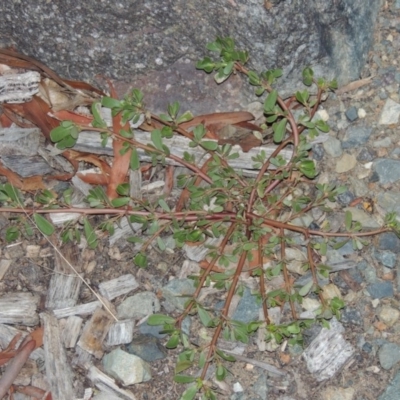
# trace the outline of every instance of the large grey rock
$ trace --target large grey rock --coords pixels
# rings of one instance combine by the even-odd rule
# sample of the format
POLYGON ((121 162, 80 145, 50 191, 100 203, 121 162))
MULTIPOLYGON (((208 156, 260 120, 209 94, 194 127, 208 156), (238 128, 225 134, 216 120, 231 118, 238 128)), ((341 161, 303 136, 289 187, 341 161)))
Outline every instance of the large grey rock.
POLYGON ((102 74, 121 82, 118 88, 122 95, 133 83, 149 94, 147 103, 153 108, 163 108, 167 101, 180 100, 187 108, 196 103, 196 111, 203 112, 239 107, 249 102, 245 94, 241 95, 242 80, 237 76, 218 90, 211 77, 194 70, 194 62, 205 55, 205 45, 217 36, 232 36, 240 48, 248 50, 251 56, 251 68, 261 71, 266 69, 283 67, 285 75, 285 92, 292 93, 294 82, 298 83, 303 67, 312 66, 317 74, 329 78, 338 77, 341 83, 358 79, 372 41, 374 27, 381 0, 277 0, 266 2, 259 0, 220 0, 206 1, 184 0, 88 0, 81 2, 70 0, 23 0, 0 1, 0 45, 14 44, 18 50, 40 59, 65 77, 92 80, 96 74, 102 74))

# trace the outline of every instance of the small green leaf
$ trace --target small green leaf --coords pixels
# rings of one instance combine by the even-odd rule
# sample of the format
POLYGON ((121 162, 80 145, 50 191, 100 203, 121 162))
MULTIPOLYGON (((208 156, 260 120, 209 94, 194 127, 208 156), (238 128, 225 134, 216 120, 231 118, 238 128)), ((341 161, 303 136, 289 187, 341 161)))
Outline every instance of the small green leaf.
POLYGON ((84 221, 84 231, 87 242, 89 247, 92 249, 96 248, 98 243, 97 242, 97 238, 96 234, 87 218, 85 218, 84 221))
POLYGON ((176 121, 177 124, 180 124, 184 122, 187 122, 193 119, 193 114, 189 111, 187 111, 181 115, 176 121))
POLYGON ((111 201, 111 205, 116 208, 122 207, 128 204, 130 204, 129 203, 131 199, 128 197, 118 197, 120 198, 116 198, 111 201))
POLYGON ((273 139, 275 143, 279 143, 282 142, 283 139, 286 132, 286 130, 287 118, 284 118, 278 123, 273 124, 273 128, 274 134, 273 139))
POLYGON ((211 325, 212 319, 207 311, 203 308, 198 305, 197 304, 197 309, 199 317, 202 323, 205 327, 207 327, 211 325))
POLYGON ((202 140, 200 144, 205 150, 211 151, 215 151, 218 147, 218 143, 215 141, 202 140))
POLYGON ((206 134, 206 130, 204 126, 205 125, 200 124, 195 127, 193 131, 194 139, 198 142, 200 142, 205 135, 206 134))
POLYGON ((156 129, 151 132, 151 140, 156 148, 159 150, 163 151, 163 147, 161 131, 158 129, 156 129))
POLYGON ((163 211, 167 212, 171 212, 171 210, 167 203, 166 203, 164 199, 160 198, 158 201, 159 206, 163 209, 163 211))
POLYGON ((19 228, 15 226, 11 226, 6 229, 6 236, 5 234, 6 240, 7 242, 11 242, 16 240, 19 238, 20 234, 19 228))
POLYGON ((216 349, 216 353, 223 359, 230 362, 235 362, 236 360, 236 358, 234 356, 227 354, 224 352, 218 349, 216 349))
POLYGON ((113 97, 104 96, 103 98, 102 96, 101 104, 102 106, 111 109, 116 108, 120 108, 121 106, 121 101, 117 99, 111 98, 113 97))
POLYGON ((161 314, 151 314, 147 320, 147 324, 153 326, 162 325, 166 324, 171 325, 175 324, 175 319, 169 316, 161 314))
POLYGON ((175 369, 175 374, 179 374, 179 373, 184 371, 189 368, 192 367, 193 363, 192 361, 187 360, 184 360, 177 362, 175 369))
POLYGON ((187 389, 185 391, 182 395, 180 399, 181 400, 193 400, 195 397, 198 391, 197 385, 192 385, 194 386, 191 386, 187 389))
POLYGON ((269 112, 273 111, 277 100, 278 94, 276 90, 272 90, 268 95, 264 103, 264 110, 265 112, 269 112))
POLYGON ((222 381, 226 378, 227 372, 226 368, 221 364, 220 363, 217 367, 216 374, 216 378, 218 381, 222 381))
POLYGON ((174 377, 174 381, 178 383, 182 383, 185 384, 194 382, 196 379, 196 377, 181 375, 175 375, 174 377))
POLYGON ((179 335, 174 333, 170 338, 166 344, 166 348, 171 349, 173 349, 177 347, 179 343, 180 340, 179 335))
POLYGON ((147 267, 147 259, 146 255, 142 253, 138 253, 134 258, 134 262, 138 267, 143 268, 147 267))
POLYGON ((350 211, 346 211, 345 214, 345 227, 347 231, 350 231, 352 226, 352 213, 350 211))
POLYGON ((306 86, 310 86, 313 82, 313 78, 314 74, 313 70, 310 68, 308 67, 304 69, 302 73, 303 78, 303 82, 306 86))
POLYGON ((33 214, 33 218, 38 228, 41 232, 42 233, 48 236, 52 234, 53 233, 55 229, 54 227, 49 221, 39 214, 33 214))
POLYGON ((313 281, 311 280, 301 288, 298 293, 299 293, 300 296, 305 297, 310 291, 313 285, 313 281))
POLYGON ((130 160, 130 168, 133 170, 138 170, 140 167, 140 161, 136 147, 133 147, 132 150, 130 160))
POLYGON ((166 246, 164 242, 160 236, 157 236, 157 242, 158 246, 161 251, 165 251, 166 250, 166 246))

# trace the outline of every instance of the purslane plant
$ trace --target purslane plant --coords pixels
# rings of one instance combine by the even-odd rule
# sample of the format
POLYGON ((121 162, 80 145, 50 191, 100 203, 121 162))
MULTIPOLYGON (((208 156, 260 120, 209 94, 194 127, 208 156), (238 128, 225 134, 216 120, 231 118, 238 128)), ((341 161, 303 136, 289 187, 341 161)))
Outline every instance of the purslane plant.
MULTIPOLYGON (((195 292, 187 301, 183 312, 174 316, 157 314, 149 317, 148 324, 161 325, 169 337, 167 348, 182 348, 176 364, 175 382, 188 384, 181 400, 190 400, 198 396, 202 399, 216 399, 217 391, 207 373, 211 364, 215 365, 214 379, 221 381, 227 376, 229 363, 235 358, 219 348, 218 339, 236 340, 247 343, 253 333, 262 327, 268 340, 278 343, 288 339, 291 344, 302 343, 302 331, 317 321, 326 326, 333 316, 339 317, 344 304, 339 298, 325 300, 318 279, 329 275, 329 267, 320 261, 330 247, 336 249, 350 240, 357 251, 364 246, 364 237, 390 231, 399 234, 400 228, 394 213, 387 214, 383 227, 372 231, 363 231, 361 225, 354 221, 349 210, 345 214, 341 232, 330 232, 314 224, 313 229, 300 225, 297 220, 316 208, 329 212, 328 202, 334 202, 347 188, 316 183, 317 169, 309 154, 311 146, 308 139, 330 129, 324 121, 315 118, 324 93, 336 89, 336 82, 314 78, 311 68, 303 70, 303 84, 317 88, 313 95, 307 89, 298 91, 289 99, 283 100, 274 87, 282 72, 277 69, 259 73, 247 69, 248 54, 235 48, 234 41, 229 38, 218 38, 207 48, 218 54, 218 61, 207 57, 197 63, 197 68, 209 73, 215 72, 215 82, 221 83, 236 73, 244 74, 256 89, 256 95, 264 97, 265 132, 270 128, 276 148, 269 158, 263 151, 253 159, 253 169, 259 171, 255 176, 249 177, 231 167, 229 161, 240 156, 227 144, 220 145, 206 137, 207 130, 201 123, 190 132, 179 126, 193 118, 189 111, 179 115, 179 103, 168 106, 167 114, 155 116, 144 107, 142 92, 135 89, 121 101, 107 96, 92 105, 93 122, 90 130, 100 133, 104 144, 110 139, 123 141, 122 152, 131 152, 130 166, 133 171, 140 168, 138 148, 149 154, 154 165, 172 159, 188 170, 176 179, 183 191, 176 207, 171 209, 163 197, 155 201, 133 198, 126 182, 117 187, 118 197, 110 200, 100 187, 91 190, 86 200, 91 208, 71 208, 71 192, 67 190, 59 201, 50 190, 40 193, 35 200, 40 207, 30 210, 24 207, 22 194, 8 183, 0 185, 0 201, 3 205, 2 210, 31 213, 39 230, 46 235, 52 234, 55 228, 42 214, 62 212, 75 212, 84 215, 81 226, 71 223, 62 230, 62 241, 79 241, 82 230, 90 247, 95 248, 98 242, 96 231, 89 220, 88 215, 113 215, 112 220, 104 221, 99 228, 112 234, 115 222, 124 217, 142 227, 143 235, 129 238, 131 242, 140 243, 141 248, 132 258, 139 267, 147 266, 146 249, 152 243, 165 251, 164 234, 172 234, 177 247, 189 242, 208 246, 209 251, 202 263, 202 273, 193 277, 195 292), (243 270, 259 281, 257 294, 264 316, 263 321, 243 322, 231 319, 229 312, 233 296, 241 290, 239 283, 243 270), (100 111, 101 107, 110 108, 113 116, 121 115, 123 123, 131 121, 136 124, 145 118, 149 126, 156 123, 147 145, 139 143, 132 128, 116 131, 108 128, 100 111), (165 140, 178 133, 191 138, 190 147, 201 147, 206 154, 199 166, 188 151, 180 158, 172 154, 165 140), (295 286, 297 275, 288 269, 287 249, 303 249, 305 256, 302 269, 311 272, 312 280, 300 287, 295 286), (210 342, 193 345, 194 340, 182 327, 183 319, 197 316, 200 323, 211 332, 210 342), (200 301, 201 291, 210 285, 226 294, 223 307, 217 310, 200 301), (299 319, 299 306, 306 297, 318 298, 320 305, 313 319, 299 319), (279 324, 268 313, 272 306, 289 311, 279 324), (284 286, 270 290, 268 282, 279 276, 283 277, 284 286), (289 160, 282 157, 282 149, 292 148, 292 155, 289 160), (302 113, 293 113, 293 106, 302 107, 302 113), (219 240, 211 245, 208 239, 219 240)), ((60 148, 72 147, 76 142, 80 131, 89 128, 65 121, 50 134, 60 148)), ((19 213, 15 223, 6 229, 6 240, 13 241, 21 232, 32 236, 32 228, 19 213)))

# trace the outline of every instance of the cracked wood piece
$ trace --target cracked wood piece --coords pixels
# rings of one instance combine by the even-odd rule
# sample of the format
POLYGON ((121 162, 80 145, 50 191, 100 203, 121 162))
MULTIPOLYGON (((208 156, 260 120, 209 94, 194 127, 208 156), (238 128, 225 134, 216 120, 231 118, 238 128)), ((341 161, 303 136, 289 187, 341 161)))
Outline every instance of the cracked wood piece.
POLYGON ((19 325, 18 324, 29 326, 37 325, 40 320, 36 311, 39 303, 39 297, 28 293, 13 293, 0 297, 0 323, 19 325))
MULTIPOLYGON (((264 150, 267 157, 271 155, 277 146, 262 146, 254 148, 247 152, 242 152, 240 146, 236 145, 232 147, 231 154, 236 152, 240 155, 237 159, 229 160, 229 165, 236 170, 242 170, 246 174, 252 176, 256 175, 259 171, 249 168, 255 162, 251 159, 259 154, 264 150)), ((112 141, 108 141, 105 147, 101 146, 101 136, 94 132, 82 131, 74 148, 75 150, 98 154, 102 154, 113 155, 112 141)), ((194 156, 195 160, 195 164, 200 165, 204 162, 205 151, 199 147, 193 148, 189 148, 190 139, 179 135, 175 135, 170 139, 163 139, 163 143, 169 148, 172 155, 182 158, 185 151, 194 156)), ((146 132, 135 130, 134 133, 135 140, 143 144, 147 144, 151 143, 150 134, 146 132)), ((141 161, 151 162, 151 157, 142 150, 138 149, 139 157, 141 161)), ((287 149, 283 149, 280 154, 285 160, 289 161, 293 152, 287 149)), ((175 161, 166 157, 165 163, 171 165, 181 165, 175 161)), ((275 168, 272 164, 271 169, 275 168)))
POLYGON ((37 128, 23 128, 15 126, 12 126, 8 128, 0 128, 0 154, 3 156, 18 155, 33 156, 37 154, 39 146, 41 135, 42 137, 40 130, 37 128))
POLYGON ((66 348, 74 348, 78 339, 83 321, 83 319, 77 316, 69 316, 65 321, 63 325, 62 332, 62 336, 63 342, 66 348))
POLYGON ((132 274, 127 274, 103 283, 99 284, 99 290, 102 296, 111 301, 115 298, 121 295, 126 294, 137 289, 139 286, 135 278, 132 274))
POLYGON ((89 321, 87 321, 85 325, 81 336, 77 345, 99 359, 103 356, 103 343, 108 333, 110 327, 113 321, 111 315, 106 311, 99 307, 96 310, 89 321))
POLYGON ((131 319, 128 320, 118 321, 112 324, 108 333, 106 345, 111 346, 129 343, 133 340, 134 321, 131 319))
POLYGON ((12 73, 6 74, 0 76, 0 103, 22 103, 29 102, 32 98, 32 96, 38 93, 39 89, 39 84, 41 80, 40 72, 32 71, 23 73, 17 74, 12 73))
MULTIPOLYGON (((59 253, 55 251, 55 264, 54 273, 51 278, 47 294, 45 307, 51 310, 75 306, 77 302, 82 281, 76 275, 65 260, 61 257, 59 253)), ((77 254, 79 254, 79 249, 74 245, 63 246, 63 256, 80 272, 79 264, 77 254)))
POLYGON ((89 303, 83 304, 77 306, 64 308, 62 309, 57 309, 53 310, 55 317, 59 319, 68 317, 74 315, 86 315, 91 314, 95 311, 97 307, 101 307, 102 306, 100 302, 101 301, 94 301, 89 303))
POLYGON ((61 339, 61 334, 57 319, 49 313, 41 313, 40 315, 44 331, 43 341, 45 354, 45 361, 46 377, 51 389, 51 392, 54 399, 61 400, 70 400, 75 398, 75 394, 73 388, 73 378, 72 374, 61 339))
POLYGON ((304 352, 303 356, 307 364, 307 368, 319 382, 330 378, 348 361, 355 351, 352 345, 343 338, 342 333, 344 330, 343 326, 334 317, 330 322, 330 329, 323 328, 321 331, 304 352))
POLYGON ((1 160, 3 165, 10 170, 16 173, 20 176, 24 178, 35 176, 41 176, 55 172, 42 157, 38 155, 30 156, 13 155, 7 156, 2 155, 1 160))
POLYGON ((126 400, 136 400, 136 398, 132 392, 120 388, 116 385, 115 380, 108 376, 102 372, 97 368, 95 366, 91 366, 88 371, 88 378, 99 390, 109 394, 113 396, 117 396, 121 399, 126 400))

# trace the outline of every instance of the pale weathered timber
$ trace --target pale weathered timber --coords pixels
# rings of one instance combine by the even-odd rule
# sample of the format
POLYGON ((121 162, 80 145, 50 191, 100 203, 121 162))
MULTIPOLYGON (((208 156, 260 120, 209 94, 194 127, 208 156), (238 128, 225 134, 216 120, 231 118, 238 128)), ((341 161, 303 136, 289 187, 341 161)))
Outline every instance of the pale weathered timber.
POLYGON ((46 308, 51 310, 75 306, 77 302, 82 281, 74 272, 67 262, 71 263, 76 270, 80 271, 79 261, 78 259, 79 249, 74 245, 69 244, 63 247, 63 257, 57 252, 55 252, 55 264, 54 273, 51 278, 46 299, 46 308))
POLYGON ((0 323, 5 323, 10 324, 32 326, 37 325, 40 320, 36 311, 39 303, 39 297, 28 293, 12 293, 0 297, 0 323))
POLYGON ((36 128, 24 128, 18 127, 14 125, 8 128, 0 128, 0 154, 3 156, 19 155, 32 156, 36 155, 39 147, 40 139, 42 135, 40 129, 36 128))
POLYGON ((69 365, 61 338, 61 333, 59 328, 58 321, 51 313, 41 313, 40 315, 42 324, 44 328, 43 341, 45 356, 45 363, 46 375, 51 391, 53 398, 59 400, 70 400, 76 397, 73 388, 73 376, 69 365))
POLYGON ((95 366, 91 366, 88 371, 88 375, 87 376, 90 381, 100 390, 113 396, 117 396, 121 399, 126 400, 136 400, 136 398, 132 392, 120 388, 116 385, 115 380, 108 376, 102 372, 97 368, 95 366))
POLYGON ((352 356, 355 350, 352 345, 345 340, 342 335, 344 331, 343 325, 338 322, 335 317, 330 320, 330 329, 323 328, 316 338, 315 338, 304 352, 303 356, 307 364, 307 368, 317 381, 322 381, 331 378, 352 356))
POLYGON ((99 290, 102 296, 103 296, 108 300, 112 300, 117 297, 121 295, 126 294, 137 289, 139 286, 135 278, 132 274, 126 274, 114 279, 99 284, 99 290))
POLYGON ((128 320, 118 321, 113 323, 110 328, 108 333, 106 345, 111 346, 129 343, 133 340, 134 321, 131 319, 128 320))
MULTIPOLYGON (((239 157, 229 161, 229 165, 236 170, 243 170, 244 175, 254 176, 259 170, 251 168, 254 163, 251 159, 264 151, 267 159, 271 155, 276 148, 275 146, 262 146, 253 148, 247 152, 243 152, 238 144, 232 147, 231 154, 237 152, 239 157)), ((164 139, 163 142, 169 149, 172 155, 182 158, 185 151, 194 156, 195 164, 200 166, 205 160, 205 151, 198 147, 192 148, 188 146, 191 140, 180 135, 175 135, 170 139, 164 139)), ((98 133, 86 131, 82 131, 79 135, 79 137, 74 149, 81 151, 97 154, 113 155, 112 142, 110 139, 104 148, 101 145, 101 139, 98 133)), ((151 143, 149 132, 134 130, 135 141, 145 145, 151 143)), ((138 153, 141 161, 151 162, 151 157, 142 150, 138 148, 138 153)), ((291 159, 292 151, 288 149, 283 149, 280 153, 287 161, 291 159)), ((175 161, 166 157, 166 163, 172 165, 182 165, 175 161)), ((276 167, 271 165, 271 169, 276 167)))
POLYGON ((19 74, 15 73, 11 73, 0 75, 0 103, 22 103, 29 102, 34 94, 38 93, 41 79, 40 73, 35 71, 31 71, 19 74))
MULTIPOLYGON (((83 321, 83 319, 77 316, 69 316, 62 325, 62 336, 63 342, 66 348, 74 348, 78 340, 83 321)), ((61 320, 60 323, 61 325, 61 320)))
POLYGON ((104 310, 99 307, 95 311, 90 320, 86 322, 81 336, 78 342, 78 346, 85 350, 99 359, 101 358, 104 352, 103 349, 103 343, 107 335, 113 320, 109 312, 104 310))
POLYGON ((85 315, 92 314, 95 310, 97 307, 101 307, 101 305, 100 301, 94 301, 89 303, 83 304, 76 306, 53 310, 54 315, 59 319, 61 318, 65 318, 74 315, 85 315))

